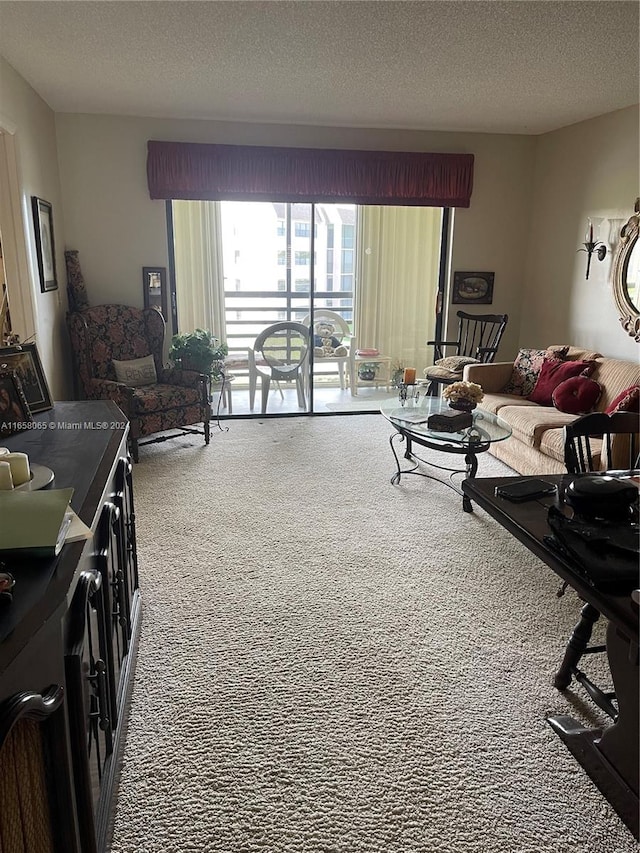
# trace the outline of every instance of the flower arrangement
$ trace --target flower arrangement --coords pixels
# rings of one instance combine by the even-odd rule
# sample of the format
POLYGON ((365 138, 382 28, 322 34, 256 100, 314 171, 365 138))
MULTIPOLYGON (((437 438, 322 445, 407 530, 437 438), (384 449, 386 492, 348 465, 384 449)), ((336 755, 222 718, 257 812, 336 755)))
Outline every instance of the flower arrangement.
POLYGON ((479 384, 468 381, 458 381, 444 387, 442 394, 450 403, 456 403, 463 402, 476 405, 483 399, 484 395, 483 390, 479 384))

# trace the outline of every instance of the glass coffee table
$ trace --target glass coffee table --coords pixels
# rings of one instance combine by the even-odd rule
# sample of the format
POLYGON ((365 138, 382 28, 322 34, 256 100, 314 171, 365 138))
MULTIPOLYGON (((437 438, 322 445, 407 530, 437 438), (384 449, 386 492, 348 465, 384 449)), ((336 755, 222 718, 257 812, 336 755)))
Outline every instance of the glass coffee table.
POLYGON ((414 474, 429 478, 452 488, 462 496, 464 511, 471 512, 473 508, 469 498, 452 479, 457 473, 469 478, 475 477, 478 465, 477 455, 488 450, 492 443, 505 440, 511 436, 511 428, 497 416, 478 407, 472 412, 473 420, 472 425, 458 432, 445 432, 428 428, 427 421, 430 415, 450 410, 448 404, 441 398, 426 396, 410 397, 402 404, 398 398, 383 402, 380 410, 383 416, 389 420, 395 431, 390 437, 389 441, 398 469, 391 479, 392 484, 398 484, 403 475, 414 474), (421 458, 414 451, 413 444, 445 453, 464 455, 465 468, 450 468, 421 458), (414 463, 412 468, 402 469, 394 443, 395 439, 405 444, 404 458, 414 463), (449 473, 448 481, 436 477, 422 469, 420 465, 427 465, 449 473))

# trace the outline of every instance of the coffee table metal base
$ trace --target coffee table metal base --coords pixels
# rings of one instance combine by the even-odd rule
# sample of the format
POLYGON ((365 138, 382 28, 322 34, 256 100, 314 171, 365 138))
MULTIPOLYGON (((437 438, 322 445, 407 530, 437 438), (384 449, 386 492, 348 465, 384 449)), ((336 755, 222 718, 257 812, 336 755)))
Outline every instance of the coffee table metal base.
POLYGON ((398 425, 395 432, 390 436, 389 441, 396 463, 397 469, 390 481, 393 486, 399 484, 403 475, 413 474, 427 478, 453 489, 462 497, 464 512, 473 512, 473 506, 469 497, 453 481, 452 477, 456 474, 464 474, 466 478, 475 478, 478 466, 477 454, 487 451, 491 443, 479 441, 471 447, 462 447, 442 441, 429 440, 414 434, 410 435, 398 425), (416 455, 413 451, 413 443, 433 450, 460 455, 464 455, 465 468, 451 468, 439 465, 416 455), (402 470, 399 458, 393 443, 396 438, 406 443, 404 458, 414 462, 414 467, 402 470), (450 472, 448 482, 420 469, 420 464, 424 464, 437 469, 450 472))

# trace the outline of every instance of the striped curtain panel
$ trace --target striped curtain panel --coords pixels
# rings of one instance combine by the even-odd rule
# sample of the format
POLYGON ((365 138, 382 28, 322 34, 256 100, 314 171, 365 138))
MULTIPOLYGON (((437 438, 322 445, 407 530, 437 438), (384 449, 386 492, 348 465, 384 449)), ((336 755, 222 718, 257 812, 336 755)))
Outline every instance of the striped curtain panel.
POLYGON ((425 342, 433 336, 434 330, 442 221, 442 208, 420 207, 363 206, 358 209, 356 282, 354 312, 354 330, 358 347, 374 347, 404 367, 415 367, 419 377, 427 364, 428 354, 425 342))
POLYGON ((172 201, 177 309, 179 333, 187 333, 199 328, 208 330, 221 341, 225 341, 225 311, 220 202, 212 201, 172 201))

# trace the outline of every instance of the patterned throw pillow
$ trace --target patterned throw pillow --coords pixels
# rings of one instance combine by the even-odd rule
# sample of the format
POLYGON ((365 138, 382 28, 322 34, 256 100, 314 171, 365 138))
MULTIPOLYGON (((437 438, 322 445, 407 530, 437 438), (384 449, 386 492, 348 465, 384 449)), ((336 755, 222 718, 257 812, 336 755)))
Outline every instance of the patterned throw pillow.
POLYGON ((592 411, 598 403, 602 393, 602 388, 597 382, 583 375, 578 375, 565 380, 558 385, 552 392, 552 401, 555 408, 562 412, 576 415, 585 414, 592 411))
POLYGON ((501 393, 527 397, 533 390, 541 371, 545 358, 554 358, 561 361, 568 351, 568 347, 557 347, 552 350, 548 349, 540 349, 520 348, 514 363, 511 377, 501 393))
POLYGON ((157 378, 153 354, 142 358, 118 361, 114 359, 113 364, 116 375, 117 381, 131 387, 139 387, 156 383, 157 378))
POLYGON ((606 414, 612 414, 618 411, 630 411, 640 414, 640 385, 634 385, 627 388, 616 397, 606 409, 606 414))
POLYGON ((553 406, 552 393, 559 385, 567 379, 581 375, 587 376, 595 369, 596 365, 594 361, 560 361, 556 359, 546 359, 543 363, 538 379, 533 390, 528 396, 529 400, 543 406, 553 406))
POLYGON ((479 363, 478 359, 472 357, 460 356, 450 356, 435 360, 435 365, 456 372, 461 371, 465 365, 479 363))

